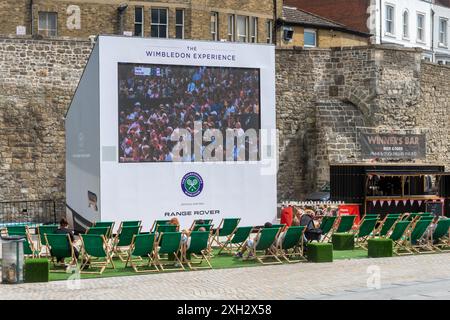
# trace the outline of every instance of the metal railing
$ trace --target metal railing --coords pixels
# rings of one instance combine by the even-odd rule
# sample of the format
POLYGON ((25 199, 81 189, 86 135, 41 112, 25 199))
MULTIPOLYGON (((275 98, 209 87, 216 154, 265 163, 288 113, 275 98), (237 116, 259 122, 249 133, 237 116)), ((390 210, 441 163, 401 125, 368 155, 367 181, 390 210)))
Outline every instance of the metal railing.
POLYGON ((55 200, 37 200, 15 201, 4 201, 0 202, 0 224, 42 224, 57 223, 61 218, 65 216, 65 199, 57 199, 55 200))

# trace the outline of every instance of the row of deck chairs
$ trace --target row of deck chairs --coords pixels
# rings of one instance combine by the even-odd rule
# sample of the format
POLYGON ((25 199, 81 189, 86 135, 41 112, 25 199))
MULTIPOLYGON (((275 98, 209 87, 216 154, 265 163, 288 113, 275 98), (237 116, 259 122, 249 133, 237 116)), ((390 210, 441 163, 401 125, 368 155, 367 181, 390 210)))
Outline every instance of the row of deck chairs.
MULTIPOLYGON (((254 227, 244 226, 239 226, 240 218, 228 218, 222 220, 218 227, 213 229, 212 220, 195 221, 190 228, 190 243, 189 248, 183 248, 181 240, 183 236, 181 232, 176 231, 177 226, 169 224, 169 220, 159 220, 155 221, 149 232, 142 232, 141 221, 125 221, 120 224, 116 233, 112 233, 114 222, 97 222, 83 234, 80 235, 81 247, 80 259, 76 259, 74 247, 69 235, 63 234, 55 234, 56 225, 37 227, 38 242, 36 246, 32 239, 30 231, 25 225, 23 229, 8 229, 8 234, 25 235, 24 253, 32 258, 36 257, 47 256, 51 259, 53 266, 52 271, 66 271, 58 267, 56 261, 61 258, 70 259, 70 264, 80 268, 82 273, 103 273, 107 267, 115 268, 114 261, 115 257, 125 262, 125 267, 131 266, 135 272, 149 272, 164 271, 169 265, 171 270, 176 269, 187 269, 212 268, 210 260, 215 254, 230 253, 240 249, 254 231, 254 227), (214 255, 213 247, 218 249, 214 255)), ((303 239, 305 227, 293 227, 287 228, 283 225, 273 225, 273 227, 260 229, 256 232, 257 241, 250 251, 255 259, 263 264, 282 263, 281 259, 290 262, 295 262, 305 260, 303 254, 303 239), (276 245, 276 240, 281 232, 285 232, 283 240, 276 245)))
POLYGON ((427 213, 418 213, 416 214, 389 214, 382 218, 378 215, 366 214, 359 224, 355 226, 353 225, 355 216, 328 217, 324 217, 321 223, 321 228, 324 235, 322 241, 329 240, 332 234, 336 232, 352 232, 355 236, 355 242, 358 247, 367 249, 367 239, 376 237, 387 238, 392 240, 394 244, 394 253, 399 255, 406 254, 441 251, 447 251, 450 246, 449 234, 450 224, 450 219, 443 218, 437 219, 433 214, 427 213), (437 225, 431 233, 429 229, 433 222, 437 225))

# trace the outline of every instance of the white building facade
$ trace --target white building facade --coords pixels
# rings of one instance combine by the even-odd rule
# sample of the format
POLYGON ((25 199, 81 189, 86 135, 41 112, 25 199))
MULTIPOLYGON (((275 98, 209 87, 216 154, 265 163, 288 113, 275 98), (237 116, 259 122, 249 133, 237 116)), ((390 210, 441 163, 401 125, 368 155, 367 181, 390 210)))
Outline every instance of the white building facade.
POLYGON ((449 45, 450 23, 450 8, 442 5, 433 0, 372 0, 369 10, 370 18, 369 25, 371 32, 374 36, 372 41, 377 44, 396 45, 406 47, 417 47, 423 49, 423 58, 428 61, 450 65, 450 49, 449 45))

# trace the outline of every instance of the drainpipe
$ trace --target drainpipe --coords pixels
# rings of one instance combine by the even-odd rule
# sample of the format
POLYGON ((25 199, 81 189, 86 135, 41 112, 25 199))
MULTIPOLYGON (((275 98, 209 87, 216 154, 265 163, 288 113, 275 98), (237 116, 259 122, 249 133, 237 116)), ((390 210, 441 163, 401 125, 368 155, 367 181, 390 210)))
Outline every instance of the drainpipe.
POLYGON ((379 17, 380 21, 379 25, 380 29, 380 44, 381 46, 383 42, 382 38, 383 22, 383 14, 382 16, 383 9, 382 4, 382 0, 380 0, 379 3, 379 8, 380 12, 379 17))
POLYGON ((34 18, 33 11, 33 0, 30 0, 30 19, 31 17, 30 30, 31 35, 32 37, 34 33, 33 22, 34 18))
POLYGON ((119 34, 122 35, 123 35, 124 27, 124 13, 128 6, 129 5, 125 3, 121 3, 123 4, 120 4, 117 10, 118 10, 119 18, 119 34))
POLYGON ((275 0, 273 2, 274 10, 273 8, 274 15, 273 24, 272 28, 273 26, 272 34, 273 32, 273 44, 277 45, 277 19, 278 21, 277 14, 277 8, 278 2, 279 1, 275 0))
POLYGON ((432 59, 431 57, 432 62, 435 62, 435 48, 434 44, 435 38, 435 28, 434 30, 435 22, 435 12, 432 8, 431 10, 431 45, 432 59))

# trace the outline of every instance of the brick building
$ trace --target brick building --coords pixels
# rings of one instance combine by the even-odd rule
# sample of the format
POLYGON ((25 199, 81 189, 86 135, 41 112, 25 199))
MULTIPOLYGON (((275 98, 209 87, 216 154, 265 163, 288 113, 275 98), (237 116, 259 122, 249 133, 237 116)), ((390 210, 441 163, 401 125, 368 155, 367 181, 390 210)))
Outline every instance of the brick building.
POLYGON ((429 61, 450 65, 450 48, 449 44, 450 24, 450 0, 314 0, 284 0, 285 5, 291 5, 338 22, 356 30, 373 34, 371 42, 375 44, 392 45, 406 47, 416 47, 422 49, 423 53, 422 58, 429 61))
POLYGON ((277 24, 278 28, 277 45, 281 47, 299 47, 312 48, 314 47, 323 48, 357 46, 369 45, 371 34, 352 29, 340 23, 331 20, 294 7, 283 6, 282 15, 277 24))
POLYGON ((274 41, 274 22, 277 15, 281 14, 282 1, 266 0, 252 1, 228 0, 223 1, 213 0, 160 0, 156 1, 132 0, 3 0, 0 4, 0 8, 5 14, 0 15, 0 35, 29 35, 47 37, 62 37, 86 39, 90 36, 101 34, 123 34, 133 36, 194 39, 201 40, 222 40, 266 43, 274 41))

